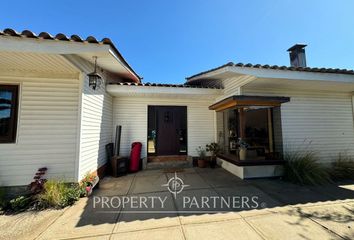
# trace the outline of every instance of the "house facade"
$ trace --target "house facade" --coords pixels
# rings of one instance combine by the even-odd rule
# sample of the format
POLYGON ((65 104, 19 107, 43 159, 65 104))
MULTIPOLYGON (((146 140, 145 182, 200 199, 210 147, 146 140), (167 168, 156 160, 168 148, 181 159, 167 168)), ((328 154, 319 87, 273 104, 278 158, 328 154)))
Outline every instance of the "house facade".
POLYGON ((131 143, 142 142, 142 155, 145 165, 162 156, 174 158, 185 157, 184 161, 190 161, 190 157, 197 155, 196 147, 217 141, 224 150, 217 156, 220 165, 242 178, 275 176, 281 174, 282 153, 288 149, 303 150, 308 148, 316 152, 321 162, 330 163, 340 153, 354 154, 353 98, 354 84, 354 72, 350 70, 309 68, 305 66, 303 45, 290 50, 293 67, 229 63, 214 69, 191 76, 182 85, 142 83, 140 78, 129 65, 109 39, 97 40, 93 37, 83 39, 75 35, 68 37, 62 34, 54 36, 44 32, 37 35, 30 31, 16 32, 11 29, 6 29, 0 33, 0 186, 19 186, 29 184, 38 167, 47 167, 49 176, 78 182, 87 172, 103 172, 108 163, 104 145, 114 141, 115 126, 122 125, 120 152, 121 156, 129 156, 131 143), (97 72, 102 78, 102 85, 93 88, 88 76, 95 69, 94 57, 97 57, 97 72), (245 160, 240 158, 240 137, 248 146, 245 160))

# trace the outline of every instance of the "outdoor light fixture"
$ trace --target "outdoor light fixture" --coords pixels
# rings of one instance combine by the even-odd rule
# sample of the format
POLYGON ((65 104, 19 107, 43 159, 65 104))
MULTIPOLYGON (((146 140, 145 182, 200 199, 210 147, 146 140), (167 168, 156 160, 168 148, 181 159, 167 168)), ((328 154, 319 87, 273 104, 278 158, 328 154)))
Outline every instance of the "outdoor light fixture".
POLYGON ((95 56, 93 57, 94 61, 94 72, 88 74, 89 80, 89 87, 90 87, 94 90, 96 90, 96 88, 99 88, 101 84, 102 79, 100 75, 96 72, 97 64, 97 56, 95 56))

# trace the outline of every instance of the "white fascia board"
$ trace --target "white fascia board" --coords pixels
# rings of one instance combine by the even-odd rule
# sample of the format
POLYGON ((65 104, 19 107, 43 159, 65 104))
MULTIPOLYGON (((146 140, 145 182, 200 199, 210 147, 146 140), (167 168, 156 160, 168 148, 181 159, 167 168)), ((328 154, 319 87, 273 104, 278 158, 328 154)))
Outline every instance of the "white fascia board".
POLYGON ((109 94, 110 92, 113 96, 126 95, 127 93, 142 94, 164 94, 169 94, 174 95, 172 94, 183 95, 188 95, 213 96, 222 95, 222 89, 195 88, 172 87, 143 86, 136 86, 116 85, 107 85, 106 89, 109 94))
POLYGON ((279 79, 302 80, 325 81, 332 81, 339 82, 354 83, 354 75, 343 74, 327 73, 306 72, 298 71, 281 70, 267 69, 256 69, 241 67, 229 67, 228 70, 236 74, 252 75, 258 78, 268 78, 273 79, 277 78, 279 79))
POLYGON ((104 44, 84 43, 68 41, 55 40, 37 39, 31 39, 18 37, 14 37, 0 36, 0 51, 26 52, 31 52, 53 54, 74 54, 87 53, 108 52, 110 48, 109 44, 104 44))
POLYGON ((257 78, 283 79, 302 80, 327 81, 343 82, 350 83, 354 83, 354 75, 335 73, 325 73, 313 72, 293 71, 287 70, 265 69, 253 68, 233 66, 227 66, 222 68, 196 77, 188 81, 192 81, 200 79, 205 79, 205 80, 209 79, 218 78, 218 75, 225 73, 232 73, 236 76, 245 75, 253 76, 257 78))
POLYGON ((199 76, 194 77, 188 80, 188 82, 192 82, 196 80, 203 79, 209 79, 218 78, 218 75, 228 72, 231 72, 231 68, 230 66, 226 66, 224 67, 219 69, 203 74, 199 76))
POLYGON ((124 67, 127 71, 139 81, 141 80, 137 77, 135 76, 137 75, 131 71, 126 65, 126 64, 122 62, 115 52, 116 51, 113 51, 110 47, 109 51, 110 55, 124 67))

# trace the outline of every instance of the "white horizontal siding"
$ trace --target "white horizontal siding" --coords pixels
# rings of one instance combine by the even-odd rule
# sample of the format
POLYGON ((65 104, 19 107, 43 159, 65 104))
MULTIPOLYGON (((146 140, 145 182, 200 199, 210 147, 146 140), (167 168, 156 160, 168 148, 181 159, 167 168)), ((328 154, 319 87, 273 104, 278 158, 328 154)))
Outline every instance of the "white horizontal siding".
POLYGON ((79 79, 30 78, 14 78, 0 77, 0 83, 20 84, 20 93, 19 120, 17 134, 17 142, 13 144, 0 144, 0 185, 11 186, 29 184, 38 168, 43 167, 48 167, 48 178, 54 177, 72 181, 75 177, 75 164, 77 143, 78 125, 79 93, 79 79))
POLYGON ((80 141, 79 174, 78 179, 81 180, 86 173, 95 171, 107 162, 105 147, 106 144, 112 142, 113 112, 113 105, 112 98, 105 90, 104 84, 103 83, 99 89, 93 90, 89 87, 87 76, 85 78, 83 84, 82 98, 81 103, 82 108, 81 115, 81 134, 80 141))
POLYGON ((287 96, 291 98, 289 103, 282 104, 281 109, 281 118, 282 125, 283 141, 285 148, 296 149, 304 148, 310 143, 310 149, 316 152, 322 162, 328 162, 336 158, 339 152, 354 155, 354 135, 353 120, 352 99, 350 94, 344 93, 329 92, 301 91, 266 89, 256 89, 244 88, 243 93, 250 95, 283 96, 287 96))
POLYGON ((142 142, 142 157, 146 157, 147 141, 147 114, 149 105, 160 105, 183 106, 187 106, 188 143, 188 154, 194 156, 197 154, 195 150, 198 146, 202 146, 215 140, 215 130, 214 111, 208 110, 213 101, 207 100, 169 98, 151 98, 115 97, 113 100, 113 119, 114 125, 122 125, 121 155, 128 156, 130 153, 130 147, 132 142, 142 142))
POLYGON ((222 80, 223 90, 223 95, 217 98, 216 101, 220 101, 228 97, 235 95, 240 95, 241 93, 241 86, 242 86, 250 81, 255 78, 251 76, 244 76, 242 75, 237 77, 231 78, 229 78, 222 80))

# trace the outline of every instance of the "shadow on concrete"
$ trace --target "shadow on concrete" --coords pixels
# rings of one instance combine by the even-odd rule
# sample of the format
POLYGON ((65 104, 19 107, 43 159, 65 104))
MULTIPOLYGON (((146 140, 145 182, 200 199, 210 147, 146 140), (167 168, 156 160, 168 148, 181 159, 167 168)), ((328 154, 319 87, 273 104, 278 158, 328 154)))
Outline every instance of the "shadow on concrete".
POLYGON ((264 179, 242 180, 222 169, 216 169, 187 169, 183 172, 178 172, 177 175, 185 185, 183 191, 177 194, 170 193, 165 185, 175 174, 165 173, 161 170, 152 170, 117 178, 104 178, 100 184, 100 189, 95 190, 93 196, 90 197, 85 206, 81 217, 76 226, 95 225, 111 223, 122 225, 132 222, 139 223, 135 227, 145 224, 149 221, 163 220, 158 224, 174 225, 177 216, 197 216, 207 214, 211 215, 219 213, 223 214, 260 209, 272 211, 275 207, 292 206, 290 214, 299 216, 299 221, 295 224, 301 224, 301 219, 326 220, 342 223, 354 222, 354 205, 349 205, 342 211, 323 212, 314 210, 310 211, 293 205, 302 204, 307 204, 316 206, 333 203, 334 201, 354 199, 354 182, 350 181, 327 185, 306 187, 285 182, 279 179, 264 179), (134 198, 137 202, 143 198, 151 199, 136 208, 128 205, 113 208, 110 202, 102 205, 102 197, 109 201, 113 200, 115 206, 125 197, 134 198), (158 202, 157 198, 165 198, 163 206, 158 202), (156 201, 154 207, 150 207, 152 199, 156 201), (211 199, 216 199, 216 205, 213 205, 211 199), (209 205, 204 202, 209 198, 209 205), (98 203, 93 204, 100 199, 98 203))

